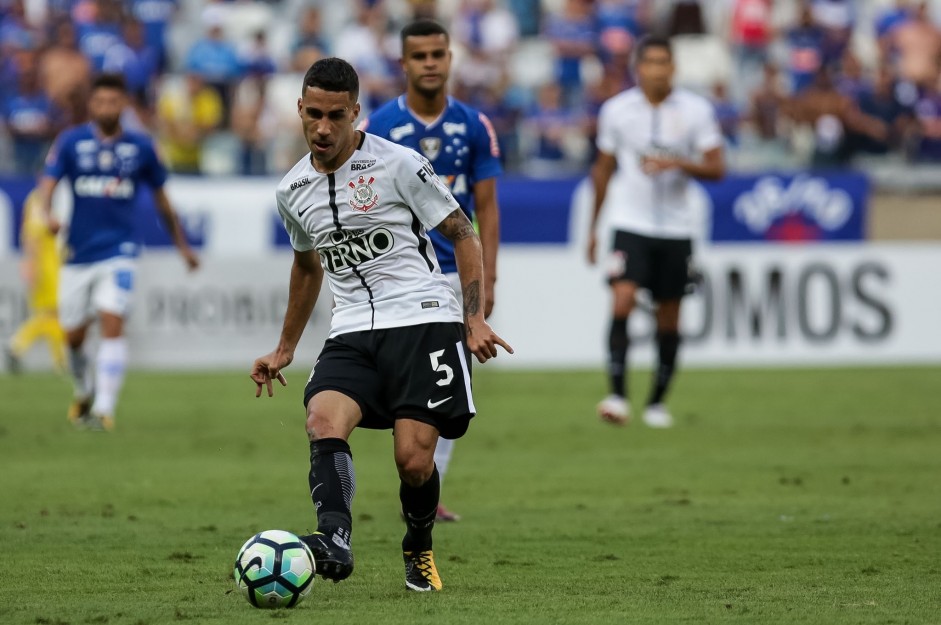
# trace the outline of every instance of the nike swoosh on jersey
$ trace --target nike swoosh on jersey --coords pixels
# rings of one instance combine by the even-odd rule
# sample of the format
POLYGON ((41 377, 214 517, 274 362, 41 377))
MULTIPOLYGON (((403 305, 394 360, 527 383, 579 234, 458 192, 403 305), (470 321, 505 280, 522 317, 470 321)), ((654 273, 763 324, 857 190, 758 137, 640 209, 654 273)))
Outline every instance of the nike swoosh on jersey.
POLYGON ((314 204, 311 204, 298 212, 298 217, 300 217, 308 210, 314 206, 314 204))
POLYGON ((445 398, 436 402, 433 402, 429 399, 427 403, 427 408, 431 409, 435 408, 440 405, 451 399, 454 396, 449 396, 445 398))

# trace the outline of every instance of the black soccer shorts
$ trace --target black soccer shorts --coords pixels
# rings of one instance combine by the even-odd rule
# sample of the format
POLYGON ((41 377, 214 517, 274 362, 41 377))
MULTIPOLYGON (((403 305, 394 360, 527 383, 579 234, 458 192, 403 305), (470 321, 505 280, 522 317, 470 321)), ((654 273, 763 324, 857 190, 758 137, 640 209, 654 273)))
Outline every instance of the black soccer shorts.
POLYGON ((690 276, 692 256, 692 243, 690 239, 673 239, 645 236, 629 232, 617 230, 614 237, 608 275, 609 284, 619 281, 630 281, 650 291, 652 299, 659 301, 680 299, 686 294, 690 276))
POLYGON ((305 389, 304 401, 305 407, 312 396, 321 391, 334 390, 348 396, 358 403, 363 415, 359 427, 378 429, 391 429, 396 419, 406 418, 420 421, 436 427, 442 437, 451 439, 463 436, 476 410, 472 398, 471 375, 471 355, 466 345, 465 329, 463 323, 432 323, 394 328, 344 333, 326 341, 305 389))

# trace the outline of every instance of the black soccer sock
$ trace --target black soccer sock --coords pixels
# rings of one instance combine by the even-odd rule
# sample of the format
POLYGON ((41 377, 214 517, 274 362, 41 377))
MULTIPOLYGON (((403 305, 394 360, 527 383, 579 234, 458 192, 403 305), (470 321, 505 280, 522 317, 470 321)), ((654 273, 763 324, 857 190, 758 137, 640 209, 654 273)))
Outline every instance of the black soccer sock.
POLYGON ((311 498, 316 510, 319 531, 329 536, 339 532, 344 540, 349 542, 351 530, 351 505, 355 490, 355 478, 350 447, 346 441, 338 438, 327 438, 310 442, 310 464, 309 483, 311 491, 311 498))
POLYGON ((658 332, 657 337, 659 360, 650 399, 648 404, 657 404, 663 401, 674 374, 678 350, 681 340, 677 331, 670 332, 658 332))
POLYGON ((431 476, 424 484, 418 487, 409 486, 403 480, 400 484, 400 499, 407 529, 402 544, 403 551, 423 551, 432 549, 432 532, 436 516, 440 493, 440 477, 436 466, 431 476))
POLYGON ((608 371, 610 378, 611 393, 626 398, 627 388, 627 354, 630 342, 627 329, 627 318, 612 318, 609 334, 609 354, 608 371))

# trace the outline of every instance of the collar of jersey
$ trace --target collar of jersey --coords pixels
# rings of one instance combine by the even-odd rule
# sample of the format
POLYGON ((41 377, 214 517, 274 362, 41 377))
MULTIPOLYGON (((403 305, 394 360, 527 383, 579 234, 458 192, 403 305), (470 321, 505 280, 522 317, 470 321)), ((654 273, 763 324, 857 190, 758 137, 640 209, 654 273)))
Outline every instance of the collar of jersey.
POLYGON ((440 124, 445 117, 452 104, 452 98, 450 95, 446 96, 447 101, 446 106, 436 119, 429 124, 424 124, 419 118, 408 106, 406 100, 406 94, 400 95, 398 100, 400 109, 408 114, 412 119, 416 123, 422 127, 427 131, 440 124))
POLYGON ((112 137, 104 137, 97 125, 93 122, 88 122, 88 126, 95 140, 102 144, 108 144, 108 145, 116 143, 124 136, 125 132, 122 126, 120 132, 112 137))
MULTIPOLYGON (((647 106, 651 108, 657 108, 647 98, 640 86, 636 86, 636 95, 639 100, 647 106)), ((672 87, 668 96, 657 106, 661 106, 670 103, 670 104, 675 100, 677 93, 677 87, 672 87)))

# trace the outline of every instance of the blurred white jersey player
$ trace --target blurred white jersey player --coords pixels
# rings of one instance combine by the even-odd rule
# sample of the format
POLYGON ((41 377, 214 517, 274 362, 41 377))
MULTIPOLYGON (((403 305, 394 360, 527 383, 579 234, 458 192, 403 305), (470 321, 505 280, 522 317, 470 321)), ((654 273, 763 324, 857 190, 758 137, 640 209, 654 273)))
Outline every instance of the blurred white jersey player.
POLYGON ((693 217, 688 188, 691 178, 716 179, 723 177, 722 137, 712 105, 705 98, 672 86, 673 60, 669 39, 646 37, 637 44, 635 66, 638 85, 604 102, 599 114, 597 143, 598 156, 592 171, 595 199, 587 251, 589 263, 595 262, 597 221, 611 185, 619 187, 610 196, 610 221, 614 230, 612 251, 608 263, 608 280, 613 294, 612 319, 609 334, 609 356, 610 394, 597 407, 601 419, 616 424, 626 423, 630 415, 627 388, 628 320, 639 288, 648 289, 656 306, 658 366, 643 418, 649 427, 670 427, 674 420, 663 402, 674 373, 680 340, 679 327, 680 304, 690 279, 693 226, 693 217))

